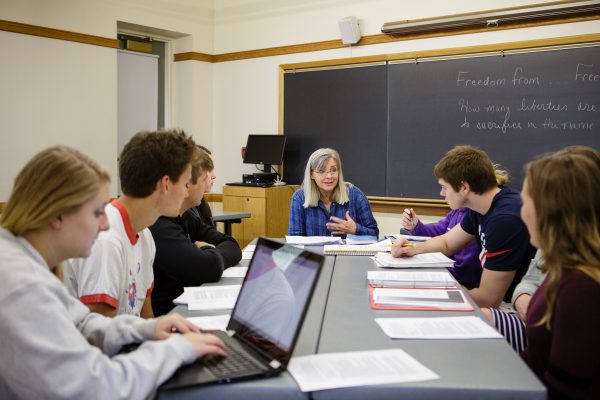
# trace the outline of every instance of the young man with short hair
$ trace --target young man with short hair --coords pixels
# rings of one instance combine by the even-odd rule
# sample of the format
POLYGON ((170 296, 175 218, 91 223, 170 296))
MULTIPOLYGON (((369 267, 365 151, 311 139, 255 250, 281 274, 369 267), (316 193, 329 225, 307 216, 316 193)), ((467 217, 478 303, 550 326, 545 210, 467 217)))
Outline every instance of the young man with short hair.
POLYGON ((156 249, 152 236, 148 228, 162 215, 176 216, 184 200, 188 195, 188 185, 191 175, 191 162, 195 146, 194 141, 183 132, 172 130, 163 130, 156 132, 139 132, 125 146, 119 158, 119 175, 123 196, 104 207, 111 226, 109 230, 101 233, 96 241, 89 258, 69 260, 65 266, 65 283, 70 293, 79 299, 93 311, 109 316, 128 314, 149 318, 153 316, 150 297, 154 282, 153 265, 156 249))
POLYGON ((152 298, 152 305, 155 315, 162 315, 167 313, 174 307, 173 300, 183 293, 185 286, 199 286, 205 283, 219 281, 224 269, 237 264, 242 256, 241 250, 235 239, 216 230, 213 226, 205 224, 196 213, 195 207, 199 205, 207 188, 213 185, 211 172, 214 168, 212 159, 206 151, 197 148, 192 165, 192 176, 189 188, 189 196, 185 199, 177 217, 162 216, 150 227, 157 249, 154 264, 155 286, 152 298))
POLYGON ((468 290, 471 296, 480 307, 499 307, 503 300, 509 302, 514 288, 526 271, 535 250, 529 243, 529 233, 520 218, 520 194, 509 187, 497 185, 493 163, 485 152, 477 148, 469 146, 456 146, 443 157, 435 167, 434 172, 441 187, 440 193, 453 210, 465 207, 469 209, 462 222, 449 231, 426 242, 407 247, 401 247, 405 240, 398 241, 392 249, 392 256, 399 257, 431 252, 441 252, 447 255, 451 255, 475 241, 479 244, 482 273, 479 287, 468 290))

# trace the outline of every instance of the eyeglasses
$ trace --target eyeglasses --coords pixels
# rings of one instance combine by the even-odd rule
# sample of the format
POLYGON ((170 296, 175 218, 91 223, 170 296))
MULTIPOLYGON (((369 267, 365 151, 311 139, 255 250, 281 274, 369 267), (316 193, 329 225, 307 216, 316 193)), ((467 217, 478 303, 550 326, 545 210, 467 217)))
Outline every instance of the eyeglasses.
POLYGON ((337 168, 333 168, 331 169, 326 171, 322 170, 315 171, 313 172, 317 174, 323 176, 330 174, 333 176, 337 175, 338 174, 338 170, 337 168))

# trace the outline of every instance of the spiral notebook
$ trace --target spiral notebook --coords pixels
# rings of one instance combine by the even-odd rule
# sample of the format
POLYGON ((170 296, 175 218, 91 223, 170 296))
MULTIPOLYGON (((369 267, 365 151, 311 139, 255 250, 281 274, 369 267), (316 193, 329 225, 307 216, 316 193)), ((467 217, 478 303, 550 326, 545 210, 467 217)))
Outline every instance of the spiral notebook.
POLYGON ((373 244, 359 245, 325 245, 323 250, 325 255, 356 255, 373 256, 378 253, 390 252, 391 248, 389 244, 385 245, 378 243, 373 244))

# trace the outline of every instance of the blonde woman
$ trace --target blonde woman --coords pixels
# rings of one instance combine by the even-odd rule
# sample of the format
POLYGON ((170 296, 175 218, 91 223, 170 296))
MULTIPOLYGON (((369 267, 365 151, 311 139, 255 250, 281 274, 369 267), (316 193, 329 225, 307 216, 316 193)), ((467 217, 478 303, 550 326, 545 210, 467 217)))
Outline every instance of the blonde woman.
POLYGON ((528 344, 523 356, 528 365, 548 387, 549 398, 562 399, 600 399, 600 314, 598 310, 600 304, 600 169, 596 163, 583 155, 562 153, 547 156, 528 164, 522 192, 522 202, 521 216, 529 232, 532 244, 542 251, 543 259, 539 269, 548 275, 530 301, 526 316, 526 329, 528 344))
POLYGON ((172 315, 155 320, 144 320, 131 316, 120 316, 112 319, 93 313, 75 298, 71 297, 59 279, 61 262, 69 257, 89 257, 92 245, 99 233, 109 228, 104 208, 108 200, 109 175, 93 161, 76 150, 60 146, 47 149, 34 156, 17 176, 13 190, 0 221, 0 354, 0 398, 72 398, 141 399, 147 397, 180 366, 206 354, 224 354, 223 343, 213 335, 202 334, 180 316, 172 315), (139 349, 124 355, 116 355, 123 345, 144 342, 139 349))
POLYGON ((288 235, 305 236, 323 236, 352 234, 357 235, 378 236, 379 231, 367 199, 363 192, 355 186, 344 180, 340 157, 336 150, 328 148, 317 149, 310 157, 306 167, 302 188, 296 191, 291 200, 288 235))

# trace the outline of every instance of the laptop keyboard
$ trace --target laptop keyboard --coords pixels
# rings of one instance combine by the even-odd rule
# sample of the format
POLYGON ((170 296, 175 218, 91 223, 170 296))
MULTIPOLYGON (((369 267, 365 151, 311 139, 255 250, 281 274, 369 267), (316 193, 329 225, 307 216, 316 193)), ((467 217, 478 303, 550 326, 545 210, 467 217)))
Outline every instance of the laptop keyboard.
POLYGON ((201 360, 204 367, 217 377, 223 377, 232 376, 240 372, 257 370, 265 370, 266 368, 256 361, 251 358, 244 352, 231 346, 227 343, 225 343, 227 355, 226 357, 216 356, 212 355, 206 356, 201 360))

